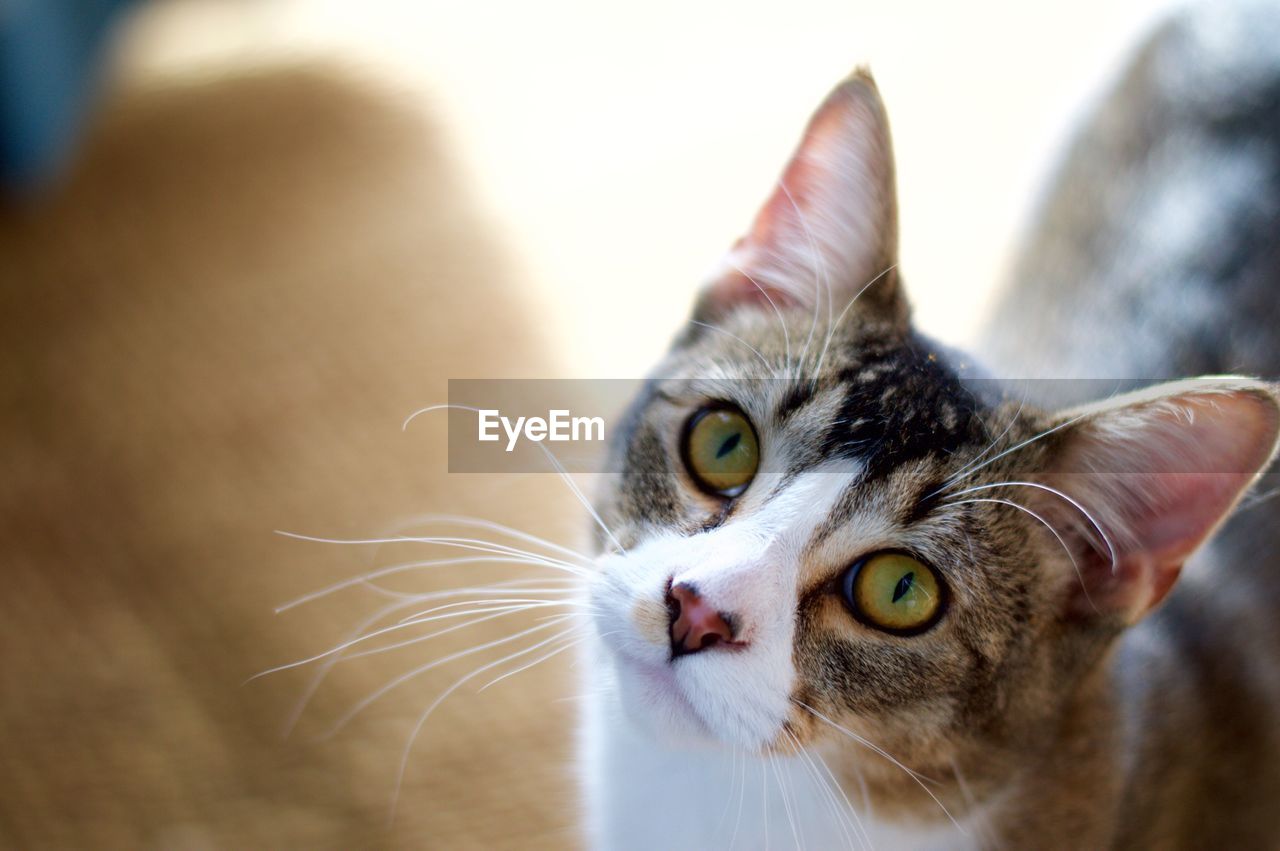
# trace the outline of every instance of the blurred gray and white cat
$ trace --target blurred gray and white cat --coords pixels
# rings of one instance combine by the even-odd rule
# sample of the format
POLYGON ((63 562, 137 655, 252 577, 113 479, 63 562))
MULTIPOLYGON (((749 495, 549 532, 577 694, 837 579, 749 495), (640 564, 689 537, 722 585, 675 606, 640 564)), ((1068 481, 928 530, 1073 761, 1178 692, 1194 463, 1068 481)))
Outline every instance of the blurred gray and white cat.
MULTIPOLYGON (((1276 503, 1259 503, 1223 524, 1274 457, 1280 426, 1280 390, 1271 382, 1235 377, 1172 381, 1083 404, 1066 381, 997 388, 913 329, 896 261, 896 203, 888 124, 872 78, 857 72, 821 105, 773 195, 700 296, 692 323, 653 373, 615 446, 621 476, 602 498, 598 569, 588 589, 596 628, 581 753, 591 846, 599 848, 1130 848, 1275 847, 1280 841, 1280 649, 1276 503)), ((1133 380, 1227 373, 1274 376, 1280 364, 1280 36, 1275 12, 1242 5, 1181 15, 1158 33, 1074 144, 990 332, 986 358, 1002 375, 1133 380)))

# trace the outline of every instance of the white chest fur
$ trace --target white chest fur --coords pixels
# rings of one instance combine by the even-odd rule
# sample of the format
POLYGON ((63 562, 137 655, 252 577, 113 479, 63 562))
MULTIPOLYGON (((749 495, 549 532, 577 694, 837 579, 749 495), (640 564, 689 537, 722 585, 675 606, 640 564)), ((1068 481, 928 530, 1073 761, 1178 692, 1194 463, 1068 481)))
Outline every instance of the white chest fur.
POLYGON ((972 825, 917 828, 877 820, 866 807, 850 805, 852 797, 840 791, 817 759, 787 758, 767 759, 722 751, 666 747, 633 727, 607 686, 591 690, 587 703, 581 742, 581 766, 590 847, 599 851, 644 851, 675 848, 718 849, 881 849, 885 851, 958 851, 979 847, 972 825))

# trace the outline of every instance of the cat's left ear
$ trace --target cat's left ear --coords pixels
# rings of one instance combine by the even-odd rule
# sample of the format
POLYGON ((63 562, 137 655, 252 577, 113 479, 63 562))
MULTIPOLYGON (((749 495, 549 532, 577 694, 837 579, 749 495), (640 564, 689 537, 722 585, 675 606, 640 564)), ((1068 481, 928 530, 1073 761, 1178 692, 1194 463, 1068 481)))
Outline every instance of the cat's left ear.
POLYGON ((811 119, 802 140, 747 234, 731 249, 700 298, 694 315, 711 320, 742 306, 798 306, 810 309, 831 304, 837 313, 856 296, 860 309, 876 310, 896 323, 906 321, 907 307, 897 288, 897 215, 894 166, 888 122, 877 87, 869 73, 860 69, 834 89, 811 119))
POLYGON ((1083 618, 1108 613, 1132 624, 1163 599, 1179 575, 1184 563, 1228 516, 1244 492, 1267 467, 1276 453, 1280 422, 1280 387, 1255 380, 1224 378, 1177 382, 1118 397, 1105 403, 1064 413, 1056 430, 1044 438, 1050 447, 1046 468, 1036 477, 1046 488, 1027 501, 1073 552, 1079 574, 1070 578, 1072 589, 1067 611, 1083 618))

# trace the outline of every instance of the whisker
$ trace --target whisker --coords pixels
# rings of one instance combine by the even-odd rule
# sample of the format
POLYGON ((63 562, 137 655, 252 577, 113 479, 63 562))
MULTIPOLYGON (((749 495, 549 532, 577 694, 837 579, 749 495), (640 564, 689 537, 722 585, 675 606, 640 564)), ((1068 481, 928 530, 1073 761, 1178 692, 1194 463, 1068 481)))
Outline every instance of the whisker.
MULTIPOLYGON (((492 662, 483 665, 458 679, 435 699, 420 716, 412 731, 404 749, 391 802, 390 817, 393 821, 398 802, 399 796, 412 747, 419 733, 435 709, 460 687, 477 676, 486 671, 532 652, 550 643, 563 639, 574 631, 574 627, 492 662)), ((553 624, 545 624, 542 628, 553 624)))
POLYGON ((792 834, 797 851, 803 848, 796 820, 793 814, 789 796, 782 779, 782 775, 779 771, 775 754, 770 750, 767 755, 783 806, 792 834))
MULTIPOLYGON (((478 612, 495 612, 482 618, 422 636, 417 636, 382 646, 361 651, 346 657, 348 661, 392 651, 405 647, 417 644, 466 627, 503 617, 512 614, 530 611, 539 608, 549 608, 555 606, 577 606, 587 611, 592 611, 588 606, 571 601, 560 601, 546 606, 534 605, 502 607, 490 610, 476 610, 464 614, 474 614, 478 612)), ((547 617, 560 617, 558 614, 547 617)), ((539 618, 538 622, 548 618, 539 618)), ((407 623, 408 627, 415 623, 407 623)), ((570 616, 576 615, 571 611, 570 616)))
POLYGON ((716 824, 715 833, 719 835, 732 803, 736 786, 737 766, 740 753, 740 748, 735 746, 732 751, 732 762, 730 770, 730 776, 729 791, 716 824))
POLYGON ((734 829, 730 841, 729 846, 731 849, 736 847, 736 840, 740 829, 742 813, 744 808, 746 785, 746 754, 739 749, 735 749, 740 755, 740 762, 738 768, 739 801, 738 806, 734 829))
MULTIPOLYGON (((349 588, 364 585, 373 580, 402 573, 452 565, 471 564, 518 564, 532 566, 547 566, 540 562, 518 557, 467 556, 463 557, 417 561, 390 566, 337 582, 297 598, 277 607, 274 611, 278 614, 349 588)), ((518 582, 554 582, 559 581, 576 583, 578 579, 568 580, 560 580, 548 577, 532 577, 518 582)), ((386 593, 409 597, 420 596, 412 594, 402 594, 375 586, 386 593)))
POLYGON ((831 301, 831 285, 827 274, 826 263, 818 250, 816 240, 804 214, 792 195, 783 178, 779 177, 777 184, 792 207, 809 243, 810 250, 814 263, 814 315, 799 364, 801 368, 808 355, 810 346, 818 324, 823 291, 826 295, 829 319, 833 312, 831 301))
MULTIPOLYGON (((303 666, 335 655, 349 648, 386 634, 432 621, 495 612, 503 614, 542 606, 529 604, 521 606, 510 606, 462 612, 452 612, 411 621, 404 621, 376 630, 340 644, 321 653, 303 659, 273 667, 253 675, 244 682, 248 683, 271 674, 303 666)), ((426 640, 472 624, 468 623, 448 630, 417 637, 411 643, 426 640)), ((391 645, 372 651, 366 651, 346 657, 348 660, 370 655, 374 652, 382 652, 402 645, 391 645)))
POLYGON ((767 780, 764 760, 759 760, 760 770, 762 803, 761 808, 763 820, 763 836, 766 851, 769 847, 768 793, 767 780))
MULTIPOLYGON (((556 457, 543 443, 537 443, 538 447, 550 461, 556 471, 599 526, 614 544, 621 553, 626 551, 608 527, 556 457)), ((464 410, 479 414, 481 409, 471 406, 449 403, 442 403, 422 408, 410 414, 402 424, 402 430, 406 430, 412 421, 423 414, 439 410, 464 410)))
POLYGON ((870 790, 866 780, 865 775, 861 767, 855 763, 853 768, 858 780, 864 811, 874 818, 874 808, 871 801, 870 790))
POLYGON ((579 576, 590 576, 586 568, 543 554, 535 553, 497 542, 452 536, 401 536, 382 538, 343 539, 316 537, 277 529, 277 534, 299 540, 318 543, 346 545, 380 545, 402 543, 445 546, 500 555, 519 556, 530 562, 558 568, 579 576))
MULTIPOLYGON (((341 657, 341 652, 325 660, 320 669, 308 684, 286 720, 282 730, 282 736, 287 738, 293 731, 310 701, 318 690, 328 673, 341 657)), ((342 641, 349 641, 358 637, 374 623, 398 610, 412 605, 416 600, 407 600, 397 603, 393 603, 382 607, 356 625, 342 641)))
MULTIPOLYGON (((1020 401, 1018 409, 1010 419, 1003 430, 979 453, 966 464, 953 474, 948 481, 957 481, 965 477, 972 467, 976 464, 1004 438, 1016 423, 1024 410, 1027 400, 1026 394, 1020 401)), ((944 484, 939 490, 945 489, 948 485, 944 484)))
POLYGON ((855 836, 849 832, 847 817, 839 811, 838 802, 831 790, 828 781, 820 775, 813 761, 806 750, 792 732, 784 727, 783 731, 792 743, 810 778, 817 786, 818 790, 832 815, 835 819, 847 847, 852 847, 855 843, 855 836))
MULTIPOLYGON (((528 605, 534 606, 567 604, 578 602, 572 599, 554 600, 549 600, 542 598, 483 598, 479 599, 460 601, 443 604, 408 615, 400 619, 399 624, 423 623, 438 618, 432 617, 425 617, 434 613, 465 606, 495 606, 528 605)), ((457 613, 440 617, 456 616, 457 613)))
POLYGON ((953 755, 950 759, 951 766, 961 793, 971 813, 977 810, 977 802, 964 778, 958 763, 953 755))
POLYGON ((1010 486, 1027 487, 1044 491, 1060 498, 1072 506, 1086 518, 1096 531, 1108 550, 1113 572, 1116 567, 1117 561, 1117 554, 1114 546, 1101 525, 1088 510, 1078 501, 1058 489, 1040 483, 1020 481, 1008 481, 969 487, 954 494, 952 496, 961 496, 966 494, 1010 486))
POLYGON ((796 749, 796 754, 800 755, 823 796, 831 813, 836 819, 836 823, 847 846, 852 847, 855 842, 862 847, 867 847, 869 839, 865 839, 860 835, 861 822, 856 829, 849 819, 849 815, 859 818, 849 801, 849 797, 845 796, 846 809, 842 810, 835 794, 831 789, 834 785, 843 797, 845 792, 840 788, 840 784, 832 774, 829 778, 823 777, 813 759, 818 754, 811 754, 790 729, 782 728, 796 749))
POLYGON ((527 663, 515 669, 502 674, 480 687, 476 692, 482 692, 494 685, 508 678, 534 667, 551 658, 582 643, 587 637, 583 637, 574 639, 550 652, 539 657, 532 662, 527 663))
POLYGON ((325 734, 323 738, 331 738, 369 706, 398 686, 415 678, 428 671, 448 663, 484 650, 514 641, 536 632, 541 631, 576 616, 572 614, 565 614, 557 621, 542 623, 517 633, 487 642, 434 660, 395 678, 356 704, 335 722, 325 734))
POLYGON ((964 472, 962 476, 957 474, 950 477, 937 489, 924 498, 928 499, 939 494, 963 478, 967 478, 978 471, 1008 455, 1040 440, 1079 421, 1087 416, 1087 412, 1078 415, 1019 443, 964 472))
MULTIPOLYGON (((846 812, 853 818, 853 822, 860 837, 863 847, 870 849, 872 845, 871 838, 862 822, 857 810, 853 806, 839 781, 831 770, 829 766, 819 752, 811 751, 811 755, 821 767, 833 786, 838 791, 846 806, 846 812)), ((864 805, 866 802, 866 792, 865 784, 863 789, 864 797, 864 805)))
MULTIPOLYGON (((325 659, 321 667, 309 683, 288 717, 282 729, 282 736, 287 738, 296 726, 306 708, 328 674, 336 664, 344 659, 341 650, 325 659)), ((398 609, 407 607, 418 600, 409 600, 382 607, 364 620, 352 630, 344 641, 345 646, 349 646, 373 623, 398 609)), ((460 624, 386 648, 392 649, 443 635, 501 617, 512 612, 503 611, 460 624)), ((356 654, 349 658, 358 658, 361 654, 356 654)), ((528 580, 515 580, 522 583, 528 580)))
POLYGON ((561 478, 590 515, 597 525, 608 537, 617 548, 619 552, 625 553, 626 549, 620 542, 570 475, 556 457, 542 442, 537 445, 545 455, 561 478))
POLYGON ((379 545, 407 543, 448 546, 503 555, 515 555, 522 556, 537 563, 560 567, 576 575, 589 576, 590 574, 585 567, 554 558, 548 555, 529 551, 499 542, 453 536, 398 536, 375 538, 343 539, 313 536, 281 530, 277 530, 276 534, 294 539, 317 543, 344 545, 379 545))
POLYGON ((481 529, 507 535, 527 543, 535 544, 581 560, 588 568, 594 565, 594 558, 576 550, 522 530, 484 518, 447 514, 427 514, 415 518, 412 522, 422 524, 435 523, 456 525, 481 529))
POLYGON ((439 536, 427 537, 411 538, 412 542, 428 544, 523 558, 532 563, 552 567, 581 578, 588 578, 593 574, 584 567, 542 554, 534 553, 501 543, 478 539, 449 536, 439 536))
POLYGON ((421 408, 411 413, 402 423, 402 431, 406 431, 411 423, 418 417, 424 414, 442 410, 462 410, 479 413, 481 409, 471 406, 449 403, 438 403, 421 408))
POLYGON ((883 749, 861 736, 840 725, 808 705, 793 698, 793 702, 810 712, 812 715, 850 738, 854 741, 870 749, 906 773, 939 807, 956 828, 963 834, 967 836, 968 832, 952 815, 943 803, 928 787, 924 782, 923 776, 909 768, 883 749))
POLYGON ((718 332, 727 336, 738 342, 754 353, 757 358, 771 375, 776 375, 776 372, 761 352, 755 347, 745 340, 729 331, 718 326, 700 320, 690 319, 689 323, 718 332))
POLYGON ((991 497, 949 501, 949 505, 989 503, 1006 505, 1024 512, 1045 526, 1058 541, 1072 564, 1088 603, 1097 612, 1097 607, 1091 598, 1081 570, 1070 548, 1060 533, 1043 517, 1029 508, 1011 500, 991 497))
POLYGON ((750 275, 730 261, 729 265, 756 287, 759 292, 763 295, 770 305, 778 319, 784 338, 785 365, 790 365, 792 361, 789 333, 786 322, 780 309, 767 290, 763 287, 750 275))
POLYGON ((848 302, 837 319, 829 327, 827 336, 815 367, 810 390, 815 387, 829 346, 838 327, 842 322, 849 310, 858 299, 862 295, 871 287, 896 268, 897 263, 888 267, 870 280, 867 284, 860 288, 848 302))

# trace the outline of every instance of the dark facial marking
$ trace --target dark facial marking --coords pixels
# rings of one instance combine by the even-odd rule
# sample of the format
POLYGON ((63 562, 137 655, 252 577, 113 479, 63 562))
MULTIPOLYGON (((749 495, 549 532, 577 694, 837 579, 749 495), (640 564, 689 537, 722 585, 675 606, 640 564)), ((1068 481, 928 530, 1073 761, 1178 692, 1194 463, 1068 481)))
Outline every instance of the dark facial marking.
POLYGON ((802 381, 794 384, 789 388, 777 407, 774 415, 781 424, 813 398, 812 387, 812 382, 802 381))
POLYGON ((945 494, 942 492, 945 482, 943 478, 927 480, 919 489, 916 498, 907 503, 906 510, 897 518, 901 526, 906 527, 926 520, 935 508, 939 506, 945 494))
POLYGON ((866 481, 878 480, 905 463, 930 455, 952 454, 967 442, 975 441, 980 427, 976 400, 927 340, 913 335, 898 346, 872 351, 840 373, 839 380, 847 388, 843 402, 824 440, 824 454, 859 458, 867 464, 866 481))

